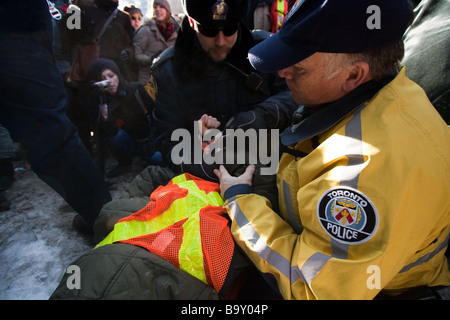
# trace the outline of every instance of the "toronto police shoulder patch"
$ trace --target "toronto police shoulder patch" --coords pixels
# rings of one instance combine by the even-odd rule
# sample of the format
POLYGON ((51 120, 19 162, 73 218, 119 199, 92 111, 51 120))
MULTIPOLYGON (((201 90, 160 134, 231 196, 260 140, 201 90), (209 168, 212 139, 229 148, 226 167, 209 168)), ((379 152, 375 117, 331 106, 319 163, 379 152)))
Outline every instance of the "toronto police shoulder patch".
POLYGON ((340 186, 329 190, 320 198, 317 210, 318 217, 321 224, 324 229, 330 237, 341 243, 348 244, 359 244, 368 241, 376 232, 378 225, 378 214, 374 205, 366 195, 356 189, 340 186))

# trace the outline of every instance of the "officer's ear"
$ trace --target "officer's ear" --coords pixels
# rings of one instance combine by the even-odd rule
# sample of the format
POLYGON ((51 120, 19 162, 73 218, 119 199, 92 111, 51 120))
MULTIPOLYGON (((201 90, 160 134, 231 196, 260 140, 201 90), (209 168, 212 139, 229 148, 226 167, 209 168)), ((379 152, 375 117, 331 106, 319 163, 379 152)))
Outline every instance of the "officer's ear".
POLYGON ((370 68, 367 62, 362 61, 358 61, 349 66, 347 70, 347 76, 345 80, 342 84, 342 89, 346 94, 352 91, 364 83, 369 81, 372 79, 370 75, 370 68))

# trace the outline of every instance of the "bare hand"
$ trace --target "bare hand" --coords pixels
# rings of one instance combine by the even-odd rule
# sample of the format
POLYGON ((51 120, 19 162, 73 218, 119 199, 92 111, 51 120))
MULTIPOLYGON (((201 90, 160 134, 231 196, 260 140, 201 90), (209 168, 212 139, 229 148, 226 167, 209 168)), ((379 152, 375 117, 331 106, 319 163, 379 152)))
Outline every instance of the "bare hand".
POLYGON ((252 177, 255 171, 255 165, 252 164, 248 166, 243 174, 237 177, 234 177, 230 175, 223 165, 219 166, 219 170, 215 168, 214 172, 220 181, 220 189, 222 197, 223 197, 226 191, 232 186, 240 184, 245 184, 252 185, 252 177))
POLYGON ((199 137, 202 144, 202 150, 205 150, 210 143, 214 141, 214 136, 211 141, 207 142, 208 141, 203 141, 203 137, 207 132, 209 130, 218 128, 220 125, 220 121, 217 120, 217 118, 210 116, 206 114, 203 114, 201 118, 199 120, 200 130, 201 136, 199 137))
POLYGON ((109 118, 108 117, 108 106, 104 103, 105 104, 101 104, 99 105, 99 109, 101 116, 105 119, 109 118))
POLYGON ((201 133, 204 134, 206 130, 213 128, 218 128, 220 125, 220 121, 217 120, 217 118, 210 116, 206 114, 203 114, 201 118, 199 120, 201 123, 201 133))

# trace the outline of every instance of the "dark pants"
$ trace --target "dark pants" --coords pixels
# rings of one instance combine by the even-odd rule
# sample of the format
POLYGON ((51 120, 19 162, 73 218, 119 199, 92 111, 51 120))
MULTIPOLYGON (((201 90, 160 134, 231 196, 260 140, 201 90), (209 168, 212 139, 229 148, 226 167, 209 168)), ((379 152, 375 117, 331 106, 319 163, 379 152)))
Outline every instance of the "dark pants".
POLYGON ((88 224, 93 224, 103 204, 112 199, 101 175, 88 152, 80 140, 77 131, 65 113, 65 95, 61 76, 56 66, 51 45, 51 37, 45 37, 52 31, 50 23, 50 28, 39 32, 17 33, 0 33, 0 123, 8 129, 12 138, 20 142, 27 151, 28 159, 33 170, 36 174, 66 200, 69 205, 84 218, 88 224))
POLYGON ((147 154, 143 141, 137 141, 132 138, 125 130, 119 129, 116 135, 112 137, 105 137, 106 143, 112 155, 117 159, 119 163, 124 165, 131 164, 133 157, 138 156, 144 156, 147 161, 150 165, 164 165, 160 152, 156 152, 152 154, 147 154))

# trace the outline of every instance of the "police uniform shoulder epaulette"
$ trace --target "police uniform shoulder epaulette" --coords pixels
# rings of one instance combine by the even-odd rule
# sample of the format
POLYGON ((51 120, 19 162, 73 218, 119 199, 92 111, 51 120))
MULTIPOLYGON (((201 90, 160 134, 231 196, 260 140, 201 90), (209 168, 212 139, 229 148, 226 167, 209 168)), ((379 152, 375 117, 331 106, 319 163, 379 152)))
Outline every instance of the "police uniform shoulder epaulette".
POLYGON ((161 53, 158 57, 154 59, 152 63, 151 70, 153 70, 159 66, 166 61, 174 56, 174 46, 170 46, 161 53))
POLYGON ((271 33, 267 31, 263 30, 252 30, 251 33, 253 38, 256 43, 258 43, 270 37, 271 33))

